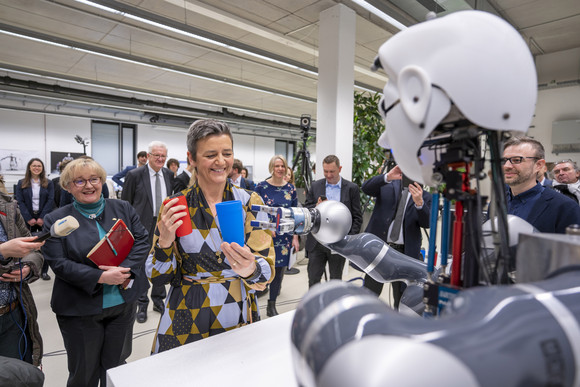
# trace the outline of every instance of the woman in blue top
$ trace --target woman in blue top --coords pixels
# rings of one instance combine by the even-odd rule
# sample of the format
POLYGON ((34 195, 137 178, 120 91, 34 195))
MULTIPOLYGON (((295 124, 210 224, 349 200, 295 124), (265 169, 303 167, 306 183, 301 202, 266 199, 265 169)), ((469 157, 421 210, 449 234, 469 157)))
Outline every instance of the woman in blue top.
MULTIPOLYGON (((265 205, 273 207, 296 207, 298 203, 295 187, 285 180, 288 166, 284 157, 280 155, 275 155, 270 161, 269 166, 270 178, 257 184, 255 190, 262 198, 265 205)), ((289 260, 292 246, 294 251, 298 251, 299 243, 297 235, 284 234, 273 237, 276 256, 275 265, 276 275, 270 285, 269 298, 267 306, 267 316, 271 317, 278 314, 275 303, 280 291, 284 273, 289 264, 289 260)))

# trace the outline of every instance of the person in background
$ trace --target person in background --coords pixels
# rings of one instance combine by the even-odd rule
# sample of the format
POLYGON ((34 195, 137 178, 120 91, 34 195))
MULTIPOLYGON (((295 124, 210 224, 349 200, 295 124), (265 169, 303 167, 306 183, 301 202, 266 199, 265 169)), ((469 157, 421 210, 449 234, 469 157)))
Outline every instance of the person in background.
MULTIPOLYGON (((269 165, 269 171, 272 176, 268 179, 257 184, 254 191, 259 194, 266 205, 272 207, 296 207, 298 203, 295 187, 285 180, 288 167, 285 158, 281 155, 277 155, 271 158, 269 165)), ((274 232, 273 236, 275 252, 276 256, 275 261, 275 276, 270 285, 269 296, 267 307, 267 316, 271 317, 279 314, 276 309, 276 301, 281 289, 282 282, 286 268, 289 266, 289 260, 292 246, 297 252, 299 248, 298 235, 285 234, 277 235, 274 232)), ((275 221, 275 216, 271 216, 271 221, 275 221)))
MULTIPOLYGON (((385 174, 382 167, 379 168, 378 175, 366 180, 361 188, 364 193, 377 199, 368 225, 365 231, 375 235, 384 241, 392 248, 410 257, 423 260, 420 252, 422 239, 421 228, 429 228, 430 215, 432 199, 431 194, 425 192, 419 184, 415 182, 403 188, 402 180, 403 176, 399 166, 395 166, 385 174)), ((403 282, 396 281, 391 283, 393 291, 394 309, 398 310, 401 297, 407 285, 403 282)), ((380 296, 384 284, 375 280, 366 273, 364 280, 364 286, 380 296)))
POLYGON ((40 250, 43 243, 35 242, 21 214, 15 201, 8 195, 0 192, 0 267, 3 273, 0 277, 0 355, 25 361, 37 367, 41 366, 43 353, 42 341, 37 320, 38 313, 29 284, 35 281, 39 278, 43 262, 43 257, 40 250))
POLYGON ((194 170, 188 158, 187 162, 187 166, 175 179, 173 189, 173 193, 177 193, 189 187, 192 183, 193 173, 194 170))
MULTIPOLYGON (((43 162, 37 158, 32 158, 28 163, 24 179, 18 181, 15 194, 21 213, 31 232, 36 233, 42 230, 45 216, 52 211, 54 204, 54 189, 52 181, 47 179, 43 162)), ((41 278, 44 280, 51 280, 48 271, 48 265, 45 263, 41 271, 41 278)))
POLYGON ((553 183, 553 180, 552 180, 547 177, 547 167, 544 163, 544 166, 540 169, 538 171, 536 178, 537 180, 542 186, 547 187, 552 187, 553 183))
POLYGON ((238 159, 234 159, 234 162, 229 177, 234 185, 245 189, 254 190, 255 186, 254 182, 243 177, 241 173, 243 166, 242 162, 238 159))
MULTIPOLYGON (((159 212, 163 199, 171 195, 174 183, 174 175, 172 171, 164 167, 167 156, 167 147, 165 143, 158 141, 153 141, 149 144, 147 156, 148 164, 132 170, 126 176, 124 188, 122 192, 122 199, 127 201, 134 207, 149 235, 149 246, 151 246, 159 212)), ((154 311, 163 314, 166 291, 165 286, 153 284, 151 292, 151 299, 154 311)), ((149 297, 146 290, 138 300, 138 311, 136 317, 138 323, 144 323, 147 319, 147 310, 149 302, 149 297)))
POLYGON ((60 175, 66 166, 71 160, 63 160, 59 165, 59 176, 56 177, 52 179, 54 191, 54 208, 56 208, 60 207, 60 205, 62 189, 60 186, 60 175))
POLYGON ((43 247, 42 252, 56 276, 51 297, 51 306, 62 335, 67 356, 69 374, 67 386, 106 386, 106 370, 124 364, 132 349, 132 338, 137 299, 149 286, 144 270, 145 260, 150 247, 147 233, 133 207, 125 201, 107 199, 103 197, 101 189, 106 179, 106 172, 97 162, 89 158, 79 158, 67 165, 61 176, 61 186, 73 195, 74 202, 47 215, 43 231, 48 232, 54 223, 67 216, 73 216, 79 223, 78 229, 61 238, 49 238, 43 247), (119 219, 123 220, 134 239, 134 243, 128 255, 119 266, 98 266, 86 256, 119 219), (129 284, 124 284, 127 279, 133 279, 129 284))
POLYGON ((289 167, 287 169, 286 175, 284 176, 284 180, 293 185, 295 185, 295 179, 293 170, 289 167))
POLYGON ((555 190, 569 197, 578 203, 580 200, 580 171, 575 161, 567 159, 556 163, 552 171, 554 175, 555 180, 552 185, 555 190))
POLYGON ((536 181, 537 172, 545 165, 545 151, 543 145, 533 138, 526 136, 515 136, 505 141, 502 161, 505 183, 510 187, 506 190, 507 208, 507 213, 517 216, 525 220, 541 232, 548 233, 566 233, 566 227, 572 224, 580 224, 580 207, 577 202, 551 189, 544 187, 536 181))
MULTIPOLYGON (((332 200, 339 201, 346 205, 351 214, 352 220, 351 228, 348 234, 357 234, 360 230, 362 223, 362 213, 360 203, 359 187, 355 184, 345 179, 340 176, 341 167, 338 157, 334 155, 327 155, 323 161, 323 168, 324 178, 313 182, 307 193, 304 207, 309 208, 313 208, 324 200, 332 200)), ((327 262, 329 267, 330 279, 342 279, 342 273, 346 259, 338 254, 331 253, 331 250, 321 244, 309 233, 306 242, 306 248, 309 260, 307 265, 309 286, 310 287, 320 282, 324 272, 327 262)))
POLYGON ((153 353, 164 351, 246 325, 256 320, 257 315, 248 289, 262 289, 274 276, 274 250, 271 236, 269 232, 251 227, 251 221, 256 219, 250 208, 264 203, 258 194, 234 186, 228 178, 233 162, 233 139, 228 126, 223 121, 209 120, 198 120, 190 126, 187 136, 188 159, 195 170, 196 179, 190 188, 175 195, 161 209, 152 251, 147 261, 146 271, 152 283, 159 286, 171 283, 162 317, 154 340, 153 353), (234 200, 241 200, 246 243, 242 246, 235 242, 230 243, 223 241, 219 226, 229 220, 216 218, 216 204, 234 200), (184 222, 191 222, 193 229, 190 234, 176 238, 176 230, 184 222), (188 206, 176 205, 178 196, 185 196, 188 206))
POLYGON ((137 157, 138 164, 136 165, 127 166, 127 167, 113 176, 112 179, 116 184, 122 187, 123 187, 125 177, 129 171, 138 167, 144 166, 147 162, 147 152, 145 151, 142 151, 138 152, 137 157))
POLYGON ((248 179, 249 173, 247 168, 245 167, 243 167, 241 173, 241 174, 244 179, 248 179))
POLYGON ((174 158, 171 158, 167 160, 166 167, 173 172, 175 178, 177 176, 177 172, 179 169, 180 164, 178 160, 174 158))

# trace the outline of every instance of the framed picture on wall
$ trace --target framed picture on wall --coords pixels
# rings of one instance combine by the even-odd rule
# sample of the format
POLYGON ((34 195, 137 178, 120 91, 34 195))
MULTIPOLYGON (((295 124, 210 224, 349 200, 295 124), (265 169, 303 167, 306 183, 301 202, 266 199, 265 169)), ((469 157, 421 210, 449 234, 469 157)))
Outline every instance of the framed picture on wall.
POLYGON ((84 155, 83 153, 67 152, 51 152, 51 157, 50 170, 52 174, 59 174, 59 168, 61 163, 66 160, 72 160, 84 155))
POLYGON ((43 159, 37 151, 23 150, 0 149, 0 173, 7 174, 24 174, 26 170, 26 167, 30 159, 35 158, 43 159))

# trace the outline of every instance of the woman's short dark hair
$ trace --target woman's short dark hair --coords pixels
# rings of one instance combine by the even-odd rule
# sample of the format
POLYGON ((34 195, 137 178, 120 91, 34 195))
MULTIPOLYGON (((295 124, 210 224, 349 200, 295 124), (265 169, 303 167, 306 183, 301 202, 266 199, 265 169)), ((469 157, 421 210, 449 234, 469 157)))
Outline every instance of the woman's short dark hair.
POLYGON ((227 135, 230 137, 233 147, 233 137, 229 128, 225 122, 211 119, 204 120, 196 120, 189 128, 187 136, 187 148, 190 153, 193 160, 196 161, 197 142, 209 136, 227 135))
POLYGON ((166 167, 169 168, 170 168, 171 165, 176 165, 179 169, 180 164, 178 160, 174 158, 169 158, 171 159, 167 160, 166 167))

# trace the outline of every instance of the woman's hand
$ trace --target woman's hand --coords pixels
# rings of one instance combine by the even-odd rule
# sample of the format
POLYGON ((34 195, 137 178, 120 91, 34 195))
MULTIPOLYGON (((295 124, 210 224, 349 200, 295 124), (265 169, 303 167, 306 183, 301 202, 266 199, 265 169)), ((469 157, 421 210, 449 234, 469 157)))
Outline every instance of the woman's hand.
POLYGON ((21 264, 21 265, 22 266, 13 268, 11 272, 5 273, 1 276, 0 277, 0 281, 3 282, 19 282, 22 280, 26 279, 30 273, 30 269, 31 270, 29 266, 25 264, 21 264), (19 268, 21 267, 22 269, 19 268))
POLYGON ((41 227, 42 227, 44 223, 42 218, 38 218, 37 220, 36 218, 36 225, 40 226, 41 227))
POLYGON ((0 252, 4 257, 8 257, 21 258, 34 251, 40 249, 44 242, 33 242, 37 237, 34 236, 30 237, 21 237, 12 239, 4 243, 0 244, 0 252))
POLYGON ((226 256, 233 270, 242 277, 247 277, 253 274, 256 269, 256 264, 255 257, 248 246, 241 246, 235 242, 230 243, 222 242, 221 249, 226 256))
POLYGON ((158 228, 160 235, 158 241, 159 246, 162 248, 169 248, 175 240, 176 236, 176 230, 182 225, 185 220, 181 220, 180 218, 188 216, 188 211, 184 211, 188 207, 183 205, 174 205, 179 201, 176 197, 164 204, 161 216, 158 222, 158 228))
POLYGON ((104 271, 98 281, 98 283, 106 284, 111 285, 120 285, 124 283, 130 276, 130 268, 126 267, 108 266, 103 265, 98 268, 104 271))

